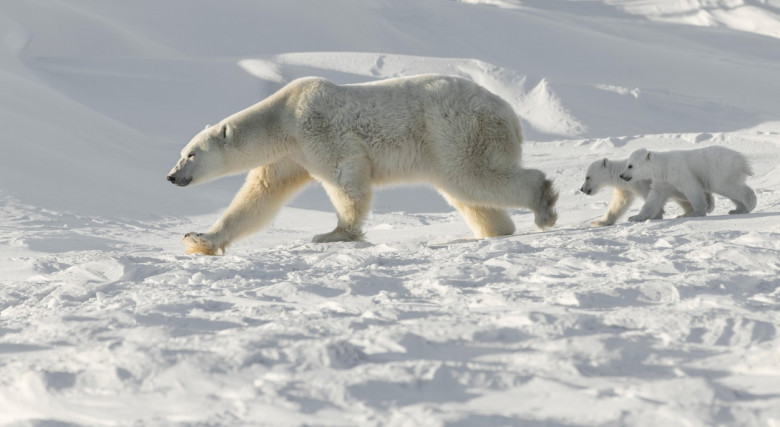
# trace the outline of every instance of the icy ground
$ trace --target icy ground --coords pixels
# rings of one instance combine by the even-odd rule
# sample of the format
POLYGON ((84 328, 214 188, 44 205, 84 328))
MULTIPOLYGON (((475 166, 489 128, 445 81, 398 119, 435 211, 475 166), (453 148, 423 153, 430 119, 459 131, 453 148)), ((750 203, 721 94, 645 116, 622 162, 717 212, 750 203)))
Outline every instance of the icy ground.
POLYGON ((0 120, 4 129, 0 164, 0 424, 21 425, 645 425, 780 425, 780 72, 779 5, 774 0, 760 1, 410 1, 190 1, 73 2, 8 2, 0 6, 0 120), (200 128, 265 97, 295 76, 322 75, 342 83, 428 72, 455 74, 476 80, 509 101, 522 118, 526 136, 522 163, 547 172, 560 192, 558 225, 543 233, 534 227, 530 211, 512 210, 518 233, 504 238, 472 240, 464 221, 434 193, 419 186, 380 191, 364 243, 317 244, 309 239, 334 227, 336 217, 320 189, 308 188, 266 229, 216 257, 185 255, 180 239, 185 232, 209 228, 240 185, 240 176, 185 190, 164 181, 181 148, 200 128), (752 214, 729 216, 730 202, 718 196, 711 217, 676 220, 679 210, 670 203, 665 220, 592 228, 587 225, 606 210, 611 191, 588 197, 578 192, 588 163, 605 157, 624 158, 635 149, 669 150, 724 145, 746 154, 756 173, 747 183, 756 190, 758 205, 752 214))

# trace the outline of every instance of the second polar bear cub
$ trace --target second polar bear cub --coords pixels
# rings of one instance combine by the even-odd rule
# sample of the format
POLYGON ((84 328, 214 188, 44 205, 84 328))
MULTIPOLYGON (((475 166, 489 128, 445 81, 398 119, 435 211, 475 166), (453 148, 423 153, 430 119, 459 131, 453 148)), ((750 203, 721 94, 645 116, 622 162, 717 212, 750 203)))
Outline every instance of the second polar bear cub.
POLYGON ((644 221, 655 217, 662 208, 664 203, 672 194, 679 193, 683 194, 692 207, 692 211, 683 216, 705 216, 707 212, 706 194, 711 192, 722 195, 730 199, 737 207, 728 214, 741 214, 751 212, 756 207, 756 197, 754 191, 745 184, 746 177, 753 174, 749 164, 745 157, 736 151, 717 146, 699 149, 679 151, 651 152, 644 149, 637 150, 630 155, 627 166, 619 177, 627 181, 648 179, 652 181, 650 192, 639 214, 628 219, 632 221, 644 221))
MULTIPOLYGON (((614 187, 613 196, 606 213, 598 220, 591 222, 591 226, 598 227, 613 225, 630 207, 637 196, 647 200, 651 187, 651 179, 636 179, 629 181, 620 178, 620 174, 626 169, 628 159, 612 160, 605 158, 592 163, 587 170, 585 180, 580 191, 588 195, 596 195, 603 187, 614 187)), ((676 201, 684 211, 684 216, 694 210, 682 194, 676 193, 669 196, 676 201)), ((706 193, 707 213, 711 212, 714 207, 712 193, 706 193)), ((664 213, 661 209, 652 219, 661 219, 664 213)))

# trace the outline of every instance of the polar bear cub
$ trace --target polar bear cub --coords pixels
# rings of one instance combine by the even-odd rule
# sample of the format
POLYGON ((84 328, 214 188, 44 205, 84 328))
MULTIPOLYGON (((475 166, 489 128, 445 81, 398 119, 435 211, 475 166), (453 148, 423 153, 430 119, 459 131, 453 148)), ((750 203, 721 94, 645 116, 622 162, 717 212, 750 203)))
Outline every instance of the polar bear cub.
POLYGON ((656 217, 666 200, 676 194, 683 194, 693 209, 683 216, 704 216, 707 212, 707 193, 716 193, 729 198, 737 207, 728 214, 741 214, 751 212, 756 207, 756 196, 753 190, 745 184, 746 177, 753 174, 750 165, 744 156, 733 150, 718 146, 713 146, 700 149, 679 151, 651 152, 644 149, 637 150, 630 155, 626 167, 619 177, 626 181, 643 180, 648 179, 652 181, 651 188, 644 205, 638 215, 628 218, 632 221, 643 221, 656 217))
MULTIPOLYGON (((647 179, 637 179, 629 181, 620 178, 620 174, 626 169, 628 159, 612 160, 605 158, 591 164, 587 170, 585 180, 580 191, 588 195, 595 195, 605 187, 614 187, 613 197, 607 210, 600 220, 591 222, 591 226, 598 227, 613 225, 629 208, 637 196, 646 199, 651 188, 651 181, 647 179)), ((680 205, 686 215, 694 210, 682 194, 674 194, 670 196, 680 205)), ((707 212, 711 212, 714 207, 714 203, 711 193, 706 193, 707 212)), ((652 219, 661 219, 664 213, 661 209, 652 219)))
POLYGON ((187 233, 183 240, 189 253, 216 254, 236 240, 259 230, 275 216, 282 204, 308 182, 315 179, 323 185, 336 210, 337 224, 335 230, 314 237, 315 242, 353 241, 363 238, 362 225, 370 210, 372 185, 400 182, 424 182, 434 187, 459 211, 477 238, 512 234, 516 228, 505 208, 523 207, 533 211, 535 224, 543 229, 556 224, 555 204, 558 195, 542 171, 521 167, 522 133, 518 117, 507 102, 472 81, 451 76, 425 75, 341 86, 320 78, 304 78, 293 81, 266 99, 200 132, 182 149, 180 158, 166 178, 176 186, 192 185, 222 176, 249 171, 246 181, 224 213, 206 233, 187 233))

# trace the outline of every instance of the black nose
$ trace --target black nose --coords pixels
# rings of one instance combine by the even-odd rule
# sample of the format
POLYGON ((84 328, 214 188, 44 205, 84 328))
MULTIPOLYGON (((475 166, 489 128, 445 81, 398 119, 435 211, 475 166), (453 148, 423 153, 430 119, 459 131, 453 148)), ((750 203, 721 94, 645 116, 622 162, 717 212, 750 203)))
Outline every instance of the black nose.
POLYGON ((630 181, 631 179, 631 177, 626 177, 622 174, 621 173, 620 178, 626 181, 630 181))
POLYGON ((175 183, 176 179, 175 176, 171 175, 169 175, 168 177, 167 175, 167 180, 172 183, 175 183))

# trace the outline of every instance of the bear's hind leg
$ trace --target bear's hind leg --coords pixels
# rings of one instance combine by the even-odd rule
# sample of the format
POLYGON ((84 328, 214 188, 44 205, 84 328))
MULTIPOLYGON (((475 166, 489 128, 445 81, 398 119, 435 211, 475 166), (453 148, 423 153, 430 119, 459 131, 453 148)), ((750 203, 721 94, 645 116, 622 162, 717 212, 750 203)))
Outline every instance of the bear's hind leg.
POLYGON ((558 196, 552 185, 552 181, 546 179, 544 173, 538 170, 530 169, 522 169, 518 167, 510 171, 480 170, 470 174, 468 173, 452 177, 448 182, 440 185, 445 191, 462 202, 470 205, 498 207, 524 207, 533 211, 535 216, 535 223, 539 228, 543 229, 553 226, 558 218, 554 207, 558 196))
POLYGON ((730 199, 735 205, 737 209, 729 211, 729 215, 738 214, 743 214, 751 212, 755 207, 757 203, 755 192, 748 186, 744 184, 738 184, 719 193, 730 199))
POLYGON ((557 220, 557 213, 555 209, 555 205, 559 195, 554 189, 551 180, 544 179, 542 190, 540 194, 536 205, 536 209, 531 208, 535 216, 535 223, 540 229, 544 229, 554 226, 557 220))
POLYGON ((462 202, 456 199, 442 190, 439 190, 443 197, 460 212, 466 222, 474 234, 477 239, 497 236, 510 235, 515 232, 515 226, 512 220, 508 214, 504 209, 500 208, 470 205, 462 202))
MULTIPOLYGON (((682 196, 675 196, 674 199, 677 204, 683 209, 683 215, 677 216, 680 218, 691 216, 691 214, 694 210, 691 204, 682 196)), ((705 192, 706 211, 709 215, 714 209, 715 205, 713 195, 709 192, 705 192)))

